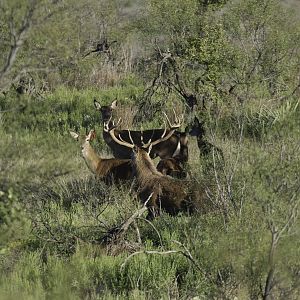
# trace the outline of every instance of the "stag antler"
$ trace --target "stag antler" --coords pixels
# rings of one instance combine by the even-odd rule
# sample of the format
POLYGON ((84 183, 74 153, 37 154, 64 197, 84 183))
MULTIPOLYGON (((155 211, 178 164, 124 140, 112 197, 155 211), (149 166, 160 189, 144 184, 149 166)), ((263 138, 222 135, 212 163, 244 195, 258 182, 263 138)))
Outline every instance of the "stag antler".
MULTIPOLYGON (((170 129, 167 135, 166 133, 167 131, 166 126, 166 122, 164 121, 165 126, 164 131, 160 138, 152 142, 151 139, 145 144, 142 137, 141 138, 141 143, 143 148, 147 148, 151 146, 151 147, 169 139, 174 133, 176 129, 177 129, 181 126, 183 119, 183 114, 179 119, 177 116, 174 110, 175 122, 172 124, 166 114, 164 113, 166 117, 170 129)), ((109 133, 111 137, 114 141, 120 145, 130 148, 134 148, 134 142, 132 138, 130 130, 128 130, 128 133, 131 144, 123 139, 120 135, 116 136, 115 132, 115 128, 120 124, 121 120, 121 117, 119 120, 116 124, 113 120, 111 123, 111 118, 106 122, 104 122, 104 131, 109 133)))
POLYGON ((115 134, 115 129, 121 122, 121 117, 117 123, 116 123, 113 121, 111 122, 112 117, 110 117, 110 119, 106 122, 104 122, 104 131, 110 134, 111 138, 117 143, 124 146, 129 148, 133 148, 134 146, 134 144, 131 144, 123 140, 119 134, 118 139, 115 134))
POLYGON ((165 116, 167 121, 170 128, 170 129, 174 129, 174 128, 176 129, 180 127, 182 123, 184 118, 183 119, 183 115, 182 113, 180 117, 177 116, 177 115, 174 109, 173 110, 175 122, 174 124, 171 123, 166 113, 164 111, 163 113, 165 116))
POLYGON ((170 130, 167 135, 165 135, 167 131, 166 127, 166 123, 164 119, 165 128, 164 126, 164 131, 161 137, 158 139, 152 142, 151 143, 151 138, 147 143, 147 144, 142 143, 142 147, 144 148, 148 148, 151 144, 151 147, 160 143, 164 141, 169 139, 174 133, 176 129, 177 129, 182 125, 183 119, 183 113, 179 118, 176 113, 174 109, 173 108, 175 122, 172 124, 169 119, 166 113, 164 111, 163 113, 165 116, 169 126, 170 130))
POLYGON ((104 131, 106 132, 110 132, 110 131, 115 129, 117 127, 122 123, 122 119, 120 117, 117 123, 115 123, 114 119, 111 123, 112 116, 111 116, 108 121, 104 122, 104 131))

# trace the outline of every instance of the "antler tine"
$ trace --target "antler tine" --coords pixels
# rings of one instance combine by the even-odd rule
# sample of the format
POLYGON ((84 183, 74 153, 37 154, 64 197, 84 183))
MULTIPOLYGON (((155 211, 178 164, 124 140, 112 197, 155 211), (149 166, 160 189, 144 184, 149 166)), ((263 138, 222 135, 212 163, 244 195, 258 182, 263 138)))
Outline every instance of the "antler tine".
POLYGON ((107 122, 104 122, 103 124, 103 128, 105 132, 108 132, 108 126, 107 122))
POLYGON ((126 130, 128 131, 129 138, 133 146, 134 145, 135 145, 133 140, 131 134, 130 130, 126 130))
POLYGON ((110 116, 109 120, 103 123, 104 131, 109 132, 109 124, 112 118, 112 116, 110 116))
POLYGON ((150 138, 148 142, 145 144, 146 143, 142 143, 142 148, 146 148, 145 149, 149 147, 153 148, 152 147, 152 139, 150 138))
POLYGON ((123 142, 125 142, 123 138, 122 138, 120 134, 119 133, 118 138, 123 142))
POLYGON ((174 114, 175 122, 178 123, 179 119, 178 121, 178 117, 176 113, 174 108, 172 108, 174 114))
POLYGON ((178 116, 178 124, 179 122, 181 126, 184 120, 184 114, 181 114, 179 118, 178 116))
POLYGON ((114 129, 119 126, 122 121, 122 120, 120 117, 117 123, 116 124, 114 120, 111 122, 112 116, 111 116, 108 121, 104 122, 104 130, 105 132, 109 132, 113 130, 114 129), (110 122, 111 124, 113 125, 109 126, 110 122))
POLYGON ((174 108, 173 107, 173 111, 175 118, 175 123, 179 124, 183 123, 184 118, 184 114, 182 114, 178 117, 176 113, 174 108))
POLYGON ((165 116, 169 126, 170 128, 172 126, 170 121, 166 113, 164 111, 163 113, 165 116))
POLYGON ((118 127, 121 123, 122 121, 122 120, 120 117, 118 121, 115 125, 115 123, 114 119, 112 123, 114 128, 118 127))
POLYGON ((180 120, 176 114, 174 109, 173 109, 175 117, 175 121, 174 124, 171 123, 166 113, 164 112, 163 112, 167 120, 168 124, 170 128, 171 129, 175 128, 179 128, 181 125, 183 121, 183 114, 182 116, 182 120, 180 120))
POLYGON ((178 117, 174 109, 173 110, 175 118, 175 123, 172 125, 175 127, 180 127, 182 124, 184 120, 184 115, 182 114, 179 116, 178 117))
POLYGON ((147 153, 148 153, 149 156, 152 149, 152 144, 150 143, 147 153))
POLYGON ((144 143, 143 138, 143 127, 141 127, 141 133, 140 137, 141 145, 145 144, 144 143))
POLYGON ((164 131, 161 137, 162 139, 165 135, 167 130, 166 126, 166 122, 164 119, 163 123, 164 121, 164 131))

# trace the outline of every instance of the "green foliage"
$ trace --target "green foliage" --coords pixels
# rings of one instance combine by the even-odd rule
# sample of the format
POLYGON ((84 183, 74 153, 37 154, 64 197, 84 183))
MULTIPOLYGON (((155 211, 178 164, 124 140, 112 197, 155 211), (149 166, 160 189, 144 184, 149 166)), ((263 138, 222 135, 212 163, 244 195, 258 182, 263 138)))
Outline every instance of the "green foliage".
POLYGON ((186 59, 201 66, 201 81, 203 84, 199 85, 199 91, 201 94, 208 95, 213 100, 220 100, 220 95, 217 91, 216 87, 219 85, 227 71, 231 68, 231 59, 234 51, 231 45, 228 44, 226 33, 221 23, 211 24, 211 20, 214 16, 212 13, 203 18, 201 26, 201 31, 198 36, 191 38, 186 50, 186 59))
POLYGON ((193 32, 196 24, 195 14, 198 6, 197 1, 193 0, 185 1, 186 2, 178 1, 160 1, 154 0, 149 2, 149 22, 150 28, 154 28, 155 32, 162 34, 163 33, 170 37, 174 38, 176 42, 176 38, 182 40, 189 32, 193 32))
POLYGON ((16 194, 11 187, 6 191, 0 190, 0 250, 1 248, 0 254, 5 253, 11 247, 13 247, 18 244, 18 241, 27 234, 29 224, 28 224, 26 215, 24 212, 24 207, 20 202, 16 194))
POLYGON ((243 85, 248 87, 247 96, 252 98, 257 97, 268 97, 285 96, 292 92, 295 83, 294 78, 299 58, 299 54, 297 50, 299 37, 299 26, 281 7, 279 1, 273 0, 271 1, 253 1, 237 2, 228 7, 223 16, 224 24, 228 39, 234 47, 234 55, 231 62, 232 66, 233 74, 237 89, 243 91, 243 85))

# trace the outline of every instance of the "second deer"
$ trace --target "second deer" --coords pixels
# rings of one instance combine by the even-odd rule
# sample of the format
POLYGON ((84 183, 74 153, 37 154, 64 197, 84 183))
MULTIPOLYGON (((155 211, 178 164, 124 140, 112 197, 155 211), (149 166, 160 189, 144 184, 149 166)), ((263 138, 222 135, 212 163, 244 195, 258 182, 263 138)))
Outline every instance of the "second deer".
POLYGON ((199 121, 199 120, 196 116, 194 120, 194 121, 189 131, 189 135, 191 136, 195 136, 197 140, 198 147, 200 152, 200 155, 203 157, 207 156, 213 153, 218 156, 223 160, 224 159, 223 155, 223 151, 218 147, 209 142, 206 138, 206 134, 205 130, 204 123, 199 121))
POLYGON ((94 130, 92 130, 86 135, 79 135, 78 133, 70 131, 71 136, 77 141, 78 141, 81 147, 82 155, 89 169, 95 174, 97 179, 103 180, 106 184, 111 184, 114 182, 119 182, 124 180, 128 180, 133 178, 133 171, 131 165, 131 160, 127 159, 123 159, 109 158, 106 159, 99 156, 91 145, 90 142, 94 140, 96 136, 94 130))
POLYGON ((178 156, 174 156, 176 157, 168 158, 160 160, 157 166, 157 170, 163 174, 164 175, 169 175, 169 176, 177 178, 182 179, 187 177, 187 173, 184 169, 183 164, 182 157, 178 156))

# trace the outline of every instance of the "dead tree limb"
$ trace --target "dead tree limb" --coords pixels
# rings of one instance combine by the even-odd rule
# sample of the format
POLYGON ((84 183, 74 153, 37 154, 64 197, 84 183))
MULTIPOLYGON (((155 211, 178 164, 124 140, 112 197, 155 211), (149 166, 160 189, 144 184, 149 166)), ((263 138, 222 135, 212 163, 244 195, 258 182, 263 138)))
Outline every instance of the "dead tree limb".
POLYGON ((135 222, 135 220, 139 218, 144 212, 148 210, 147 204, 148 202, 151 198, 153 194, 154 193, 151 193, 147 200, 139 210, 138 210, 119 226, 115 227, 108 232, 102 239, 102 242, 106 244, 115 242, 121 239, 125 234, 129 228, 131 224, 135 222))

